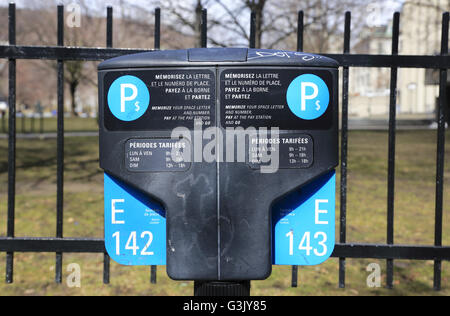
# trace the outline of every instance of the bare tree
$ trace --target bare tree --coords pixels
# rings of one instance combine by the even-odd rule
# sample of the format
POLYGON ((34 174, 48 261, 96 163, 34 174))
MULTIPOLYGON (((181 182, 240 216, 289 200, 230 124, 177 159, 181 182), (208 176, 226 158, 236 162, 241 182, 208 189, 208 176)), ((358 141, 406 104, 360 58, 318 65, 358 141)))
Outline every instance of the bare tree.
MULTIPOLYGON (((212 46, 227 47, 248 46, 250 39, 250 13, 254 12, 255 22, 255 43, 257 48, 266 48, 296 50, 297 14, 300 9, 305 13, 305 29, 304 50, 318 53, 341 50, 342 37, 344 13, 348 10, 353 11, 353 24, 356 28, 364 18, 365 6, 369 0, 210 0, 150 0, 146 3, 129 0, 107 0, 115 7, 114 42, 116 47, 141 48, 152 48, 154 7, 160 6, 162 10, 162 49, 200 47, 202 9, 208 9, 208 41, 212 46)), ((45 45, 54 46, 56 42, 56 6, 60 1, 65 4, 71 4, 73 0, 27 0, 26 5, 27 10, 21 9, 19 13, 27 17, 18 17, 18 42, 23 36, 27 45, 45 45)), ((106 1, 97 1, 77 0, 81 10, 81 27, 65 27, 65 44, 72 46, 99 47, 104 46, 106 29, 105 17, 106 1)), ((96 63, 90 62, 74 61, 65 63, 65 81, 70 97, 71 113, 76 114, 78 93, 89 86, 93 89, 97 86, 96 73, 96 63)), ((56 67, 55 62, 35 62, 47 71, 56 67)), ((4 66, 2 72, 4 76, 6 70, 4 66)))
MULTIPOLYGON (((250 14, 254 13, 255 39, 255 47, 260 48, 294 48, 293 41, 297 32, 297 13, 302 9, 305 13, 305 28, 311 35, 306 38, 305 44, 307 50, 318 52, 325 52, 330 50, 336 35, 342 33, 344 13, 348 10, 353 10, 356 18, 363 16, 363 10, 370 0, 306 0, 302 1, 292 0, 237 0, 233 1, 219 0, 166 0, 161 3, 164 16, 168 20, 170 27, 196 39, 196 47, 200 46, 201 9, 208 9, 208 42, 214 46, 225 47, 248 46, 250 39, 250 14)), ((145 7, 139 8, 146 11, 145 7)))
MULTIPOLYGON (((104 47, 106 42, 106 1, 100 0, 95 2, 84 0, 28 0, 18 5, 17 16, 17 42, 22 45, 57 46, 57 29, 56 6, 61 3, 65 5, 65 14, 64 45, 75 47, 104 47), (71 4, 77 4, 80 10, 80 26, 70 24, 73 12, 68 11, 71 4)), ((114 47, 152 49, 154 45, 153 40, 154 27, 153 22, 153 9, 143 10, 135 6, 132 1, 124 0, 109 0, 108 4, 114 5, 114 47)), ((56 85, 55 74, 57 64, 53 61, 19 61, 18 66, 18 83, 21 82, 17 97, 18 103, 31 104, 43 101, 47 104, 55 105, 55 90, 39 88, 36 84, 43 84, 42 78, 46 78, 45 83, 52 86, 56 85)), ((89 102, 94 105, 97 86, 97 62, 73 61, 65 61, 64 81, 68 96, 68 103, 71 115, 78 115, 80 101, 89 102)), ((163 48, 169 49, 194 46, 194 37, 187 34, 183 34, 165 26, 163 21, 163 30, 162 34, 163 48)), ((0 90, 5 91, 7 84, 6 76, 8 67, 3 65, 0 69, 0 90)), ((7 42, 8 38, 7 28, 1 28, 0 33, 0 42, 7 42)), ((0 7, 0 16, 2 21, 6 21, 8 10, 0 7)), ((155 9, 156 5, 150 8, 155 9)))
MULTIPOLYGON (((60 3, 53 0, 41 0, 37 2, 30 1, 28 4, 30 15, 34 15, 37 17, 28 21, 24 26, 27 36, 27 40, 35 44, 42 45, 55 46, 56 42, 57 27, 56 12, 56 6, 60 3)), ((70 46, 88 47, 99 46, 100 40, 97 31, 104 28, 104 21, 92 14, 92 7, 83 0, 79 0, 77 4, 80 11, 74 14, 80 14, 80 25, 71 25, 68 23, 64 23, 64 44, 70 46)), ((95 67, 89 63, 82 61, 68 61, 64 63, 64 82, 68 85, 70 96, 70 113, 74 116, 78 116, 77 93, 82 82, 88 82, 92 81, 92 74, 95 73, 95 67)), ((38 63, 43 70, 49 70, 56 71, 57 67, 55 62, 38 63)))
POLYGON ((306 0, 302 1, 290 0, 269 0, 252 2, 247 0, 241 0, 244 6, 243 11, 246 12, 253 11, 255 15, 255 25, 256 47, 292 49, 296 48, 296 39, 298 24, 297 13, 304 10, 304 26, 306 34, 304 46, 306 51, 319 52, 327 52, 334 48, 336 37, 343 32, 343 20, 345 15, 345 11, 353 11, 356 19, 362 16, 361 12, 369 1, 365 0, 354 1, 352 0, 306 0))
MULTIPOLYGON (((194 39, 194 47, 201 47, 202 44, 201 39, 202 28, 201 30, 203 10, 209 7, 209 5, 215 0, 187 0, 183 1, 179 0, 171 0, 167 1, 156 2, 155 5, 159 5, 162 10, 167 27, 173 32, 177 33, 179 32, 187 37, 194 39)), ((137 7, 141 9, 140 5, 135 7, 137 7)))
POLYGON ((450 0, 407 0, 403 2, 404 7, 405 6, 410 6, 408 5, 418 6, 426 8, 436 9, 440 12, 444 12, 450 10, 450 0))
POLYGON ((267 3, 267 0, 244 0, 244 4, 252 13, 253 11, 255 22, 254 20, 255 28, 255 46, 259 49, 262 45, 262 40, 264 23, 265 11, 265 7, 267 3))

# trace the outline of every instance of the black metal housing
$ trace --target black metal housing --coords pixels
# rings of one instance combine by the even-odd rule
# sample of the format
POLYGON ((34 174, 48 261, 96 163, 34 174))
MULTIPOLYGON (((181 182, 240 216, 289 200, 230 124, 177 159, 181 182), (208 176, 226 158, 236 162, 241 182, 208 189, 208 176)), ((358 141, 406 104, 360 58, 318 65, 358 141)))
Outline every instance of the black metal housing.
MULTIPOLYGON (((102 169, 160 202, 166 210, 167 226, 167 270, 170 277, 179 280, 215 280, 219 281, 260 280, 269 277, 272 265, 271 246, 271 206, 277 200, 336 167, 338 162, 338 63, 326 57, 294 52, 234 48, 202 49, 168 51, 158 51, 120 57, 103 62, 99 66, 100 159, 102 169), (167 139, 171 137, 171 130, 149 127, 154 124, 143 120, 149 126, 140 131, 121 123, 122 129, 109 130, 106 123, 108 110, 105 91, 110 88, 105 78, 110 77, 109 82, 120 76, 129 75, 143 76, 155 69, 162 73, 168 70, 194 73, 206 70, 215 76, 214 100, 210 110, 215 114, 215 127, 226 133, 223 123, 223 73, 229 71, 255 73, 262 71, 278 72, 284 76, 294 74, 291 80, 303 73, 328 74, 331 99, 328 113, 329 123, 306 122, 296 117, 291 113, 283 120, 297 122, 288 130, 271 122, 261 127, 267 128, 278 127, 281 135, 310 135, 314 143, 314 163, 308 168, 289 169, 281 168, 274 173, 264 174, 251 168, 244 162, 194 162, 189 170, 182 172, 131 172, 125 168, 125 143, 131 139, 167 139)), ((285 104, 287 87, 277 89, 277 104, 285 104)), ((193 126, 191 140, 196 138, 193 126)))

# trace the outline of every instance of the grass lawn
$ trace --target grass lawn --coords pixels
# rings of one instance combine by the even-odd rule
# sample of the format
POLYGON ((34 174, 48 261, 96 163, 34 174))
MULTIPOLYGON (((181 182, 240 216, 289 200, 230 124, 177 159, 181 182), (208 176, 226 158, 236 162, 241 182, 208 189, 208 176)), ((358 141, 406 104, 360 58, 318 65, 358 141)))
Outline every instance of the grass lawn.
MULTIPOLYGON (((15 255, 14 275, 14 284, 10 285, 0 282, 0 295, 189 295, 193 294, 192 283, 171 281, 166 275, 164 267, 158 267, 158 285, 149 284, 150 269, 146 267, 123 267, 111 262, 111 285, 102 285, 103 254, 64 254, 64 278, 68 277, 67 266, 72 263, 79 263, 82 273, 81 288, 69 288, 65 281, 60 285, 54 284, 55 254, 16 254, 15 255)), ((331 259, 322 266, 299 268, 299 288, 290 288, 291 267, 275 267, 269 280, 252 282, 252 295, 450 295, 450 263, 444 262, 442 278, 443 292, 433 292, 433 262, 395 261, 395 290, 367 288, 366 280, 369 275, 365 268, 371 263, 380 263, 385 282, 385 262, 381 260, 361 260, 349 259, 347 263, 347 289, 338 289, 338 259, 331 259)), ((434 241, 436 131, 399 131, 397 141, 395 237, 396 243, 431 245, 434 241)), ((350 132, 349 143, 348 211, 348 241, 362 243, 384 243, 386 239, 387 161, 387 132, 350 132)), ((17 140, 17 158, 16 235, 20 237, 28 236, 51 237, 56 233, 56 140, 17 140)), ((66 153, 64 233, 66 237, 103 237, 103 177, 98 165, 98 138, 66 138, 66 153)), ((0 236, 6 236, 7 180, 7 140, 0 140, 0 236)), ((447 133, 445 184, 444 245, 450 245, 450 133, 447 133)), ((0 278, 5 275, 5 254, 0 253, 0 278)))
MULTIPOLYGON (((64 118, 65 132, 87 132, 98 131, 98 126, 96 118, 87 118, 69 117, 64 118)), ((28 118, 16 117, 16 125, 17 133, 41 133, 41 122, 40 118, 28 118)), ((42 128, 43 133, 56 133, 57 129, 57 118, 44 118, 42 122, 42 128)), ((8 129, 8 118, 5 118, 5 120, 0 119, 0 133, 7 133, 8 129)))

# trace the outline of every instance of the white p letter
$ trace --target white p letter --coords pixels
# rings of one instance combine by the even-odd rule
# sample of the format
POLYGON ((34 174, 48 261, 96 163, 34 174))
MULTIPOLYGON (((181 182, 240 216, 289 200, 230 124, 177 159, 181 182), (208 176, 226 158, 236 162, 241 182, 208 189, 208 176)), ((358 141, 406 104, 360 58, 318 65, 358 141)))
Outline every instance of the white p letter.
POLYGON ((120 85, 121 89, 121 112, 124 113, 125 111, 125 102, 135 100, 138 95, 138 90, 136 86, 132 84, 122 84, 120 85), (125 91, 127 88, 132 90, 132 95, 127 97, 125 95, 125 91))
POLYGON ((317 85, 311 82, 302 82, 301 85, 301 111, 306 111, 306 100, 311 100, 315 99, 318 95, 319 93, 319 89, 317 85), (310 95, 306 95, 306 88, 308 87, 313 88, 314 93, 310 95))

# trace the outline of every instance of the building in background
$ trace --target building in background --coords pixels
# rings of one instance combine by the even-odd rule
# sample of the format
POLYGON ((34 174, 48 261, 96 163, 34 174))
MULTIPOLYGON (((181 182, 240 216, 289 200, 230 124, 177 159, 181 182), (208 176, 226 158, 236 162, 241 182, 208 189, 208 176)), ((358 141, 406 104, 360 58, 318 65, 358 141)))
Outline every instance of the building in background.
MULTIPOLYGON (((441 25, 443 12, 450 9, 450 0, 406 0, 402 6, 401 15, 400 45, 399 50, 400 55, 436 55, 440 53, 441 41, 441 25)), ((435 118, 437 100, 439 93, 439 89, 436 71, 421 69, 407 69, 401 68, 398 74, 398 97, 397 108, 399 117, 419 118, 431 120, 435 118)), ((352 105, 349 110, 351 115, 355 117, 380 117, 387 116, 389 111, 389 99, 390 69, 383 69, 356 68, 351 69, 350 92, 352 105)), ((366 28, 354 46, 354 53, 369 54, 391 54, 392 44, 392 20, 383 26, 374 28, 366 28)))
MULTIPOLYGON (((350 70, 350 84, 349 89, 351 97, 351 105, 349 109, 349 115, 355 117, 369 117, 386 115, 388 113, 390 77, 390 70, 386 68, 360 68, 352 67, 350 70)), ((391 53, 392 41, 392 22, 387 25, 379 27, 367 27, 361 33, 360 38, 353 48, 354 54, 369 54, 382 55, 391 53)))
MULTIPOLYGON (((440 53, 442 16, 443 12, 449 9, 450 1, 446 0, 411 0, 404 3, 402 11, 400 47, 400 54, 405 55, 436 55, 440 53)), ((421 114, 435 115, 437 100, 439 93, 438 82, 432 82, 427 79, 427 70, 423 69, 402 69, 399 73, 399 109, 400 113, 421 114)))

